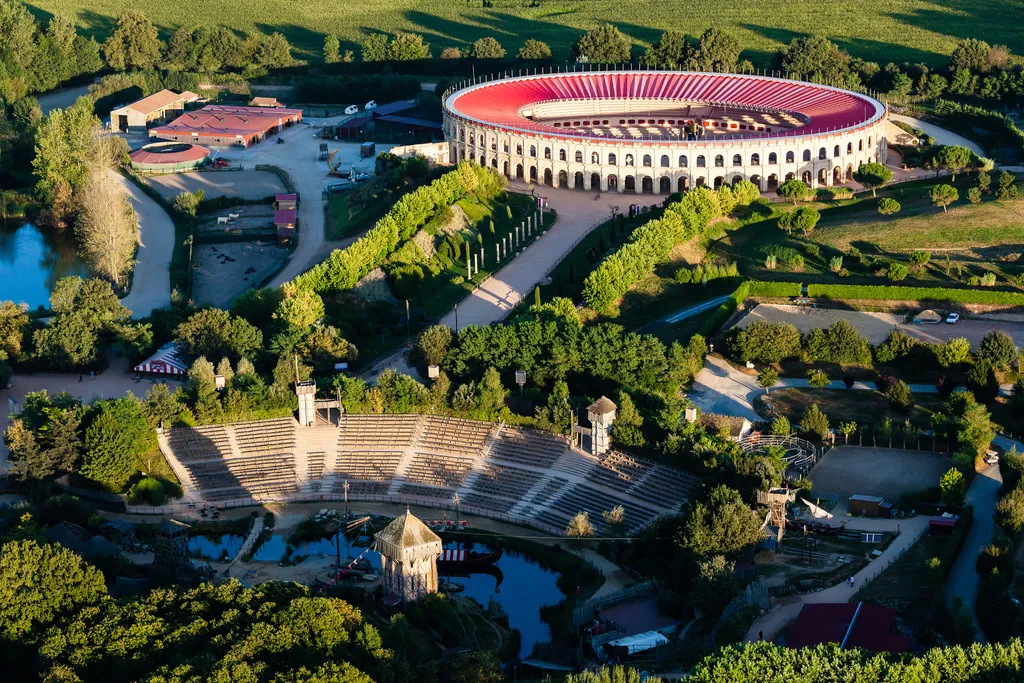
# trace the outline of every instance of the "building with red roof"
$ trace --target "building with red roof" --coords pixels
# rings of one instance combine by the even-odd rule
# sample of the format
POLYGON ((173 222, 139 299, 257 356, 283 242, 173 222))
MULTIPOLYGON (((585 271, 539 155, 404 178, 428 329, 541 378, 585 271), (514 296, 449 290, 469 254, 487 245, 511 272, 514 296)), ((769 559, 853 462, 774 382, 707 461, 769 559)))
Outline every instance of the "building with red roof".
POLYGON ((129 156, 132 167, 139 171, 160 173, 189 171, 205 165, 209 160, 210 150, 205 147, 188 143, 166 142, 159 142, 146 145, 131 152, 129 156))
POLYGON ((188 142, 214 147, 247 147, 300 122, 302 118, 302 111, 298 109, 225 105, 209 105, 200 110, 185 113, 167 124, 151 128, 149 132, 151 137, 169 141, 188 142))
POLYGON ((812 603, 804 604, 786 642, 786 646, 794 649, 813 646, 823 643, 838 643, 842 649, 860 648, 873 652, 888 652, 897 653, 906 651, 910 643, 910 638, 893 632, 896 610, 864 602, 853 603, 812 603))
POLYGON ((837 185, 849 181, 862 163, 886 161, 887 144, 885 138, 886 106, 872 97, 834 87, 765 76, 640 70, 636 71, 590 71, 476 80, 450 89, 443 98, 444 131, 453 161, 467 159, 492 167, 507 176, 545 185, 591 190, 666 194, 699 185, 718 186, 747 179, 766 192, 791 178, 801 179, 812 187, 837 185))

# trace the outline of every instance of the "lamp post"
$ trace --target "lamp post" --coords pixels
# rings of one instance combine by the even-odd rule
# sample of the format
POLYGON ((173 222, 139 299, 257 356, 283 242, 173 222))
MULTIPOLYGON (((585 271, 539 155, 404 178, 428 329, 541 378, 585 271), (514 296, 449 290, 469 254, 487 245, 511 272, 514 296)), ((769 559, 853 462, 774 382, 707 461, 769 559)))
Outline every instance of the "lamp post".
POLYGON ((460 519, 460 515, 459 508, 461 501, 461 499, 457 492, 456 492, 453 497, 452 501, 456 507, 456 528, 458 528, 460 519))
POLYGON ((350 485, 347 479, 346 479, 343 484, 344 497, 345 507, 345 515, 346 521, 349 517, 348 493, 350 489, 350 485))

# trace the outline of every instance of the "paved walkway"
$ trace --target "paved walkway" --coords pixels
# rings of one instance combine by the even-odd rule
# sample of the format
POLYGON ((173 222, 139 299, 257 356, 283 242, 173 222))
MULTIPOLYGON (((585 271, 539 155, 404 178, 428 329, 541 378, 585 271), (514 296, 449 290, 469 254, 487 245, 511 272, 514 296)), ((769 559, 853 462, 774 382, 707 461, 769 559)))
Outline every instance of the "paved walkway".
POLYGON ((132 182, 120 174, 116 174, 125 188, 138 219, 140 243, 137 254, 137 261, 132 278, 131 291, 121 302, 132 312, 134 318, 148 317, 154 309, 169 306, 171 293, 169 270, 175 242, 174 224, 162 207, 132 182))
MULTIPOLYGON (((486 325, 500 321, 555 267, 570 248, 597 224, 610 215, 610 206, 617 206, 620 212, 626 209, 629 203, 652 205, 663 201, 665 197, 656 195, 627 195, 577 191, 540 186, 536 188, 536 194, 547 197, 549 206, 557 211, 557 220, 551 228, 472 292, 458 305, 458 320, 460 328, 470 325, 486 325)), ((403 350, 383 359, 368 371, 373 374, 389 367, 409 372, 403 350)), ((455 329, 455 312, 451 311, 440 319, 439 323, 455 329)), ((525 186, 511 182, 509 186, 525 192, 525 186)))
POLYGON ((893 520, 852 518, 847 520, 846 528, 867 531, 895 531, 898 525, 900 533, 883 552, 881 556, 875 559, 854 575, 854 586, 845 581, 827 589, 806 594, 777 599, 773 608, 753 623, 746 636, 747 642, 757 642, 762 631, 764 640, 773 641, 782 633, 797 616, 805 603, 848 603, 856 592, 888 566, 898 555, 915 543, 928 524, 928 516, 919 516, 909 519, 893 520))
POLYGON ((897 114, 889 114, 892 120, 903 122, 916 128, 933 137, 938 145, 957 145, 965 147, 971 150, 980 157, 986 157, 985 151, 976 143, 947 129, 938 126, 934 124, 911 117, 897 114))
MULTIPOLYGON (((758 386, 756 377, 742 372, 720 356, 707 356, 703 369, 698 374, 688 395, 691 401, 705 413, 709 413, 742 417, 752 420, 760 419, 753 407, 755 397, 764 393, 764 389, 758 386)), ((811 386, 806 378, 782 378, 776 386, 772 387, 771 391, 788 388, 807 388, 811 386)), ((911 391, 918 394, 938 393, 936 386, 925 384, 909 384, 911 391)), ((856 382, 851 388, 852 390, 875 391, 876 387, 872 383, 856 382)), ((838 389, 847 389, 843 381, 834 380, 825 388, 838 389)))

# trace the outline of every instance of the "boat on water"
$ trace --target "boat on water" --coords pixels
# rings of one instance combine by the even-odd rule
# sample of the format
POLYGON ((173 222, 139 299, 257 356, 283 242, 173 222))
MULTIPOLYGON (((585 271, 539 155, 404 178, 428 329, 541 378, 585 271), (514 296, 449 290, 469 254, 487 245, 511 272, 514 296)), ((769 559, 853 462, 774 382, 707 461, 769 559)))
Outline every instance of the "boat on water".
POLYGON ((495 564, 502 556, 503 552, 499 546, 482 551, 469 550, 458 548, 444 548, 437 560, 438 565, 457 567, 462 566, 483 566, 495 564))

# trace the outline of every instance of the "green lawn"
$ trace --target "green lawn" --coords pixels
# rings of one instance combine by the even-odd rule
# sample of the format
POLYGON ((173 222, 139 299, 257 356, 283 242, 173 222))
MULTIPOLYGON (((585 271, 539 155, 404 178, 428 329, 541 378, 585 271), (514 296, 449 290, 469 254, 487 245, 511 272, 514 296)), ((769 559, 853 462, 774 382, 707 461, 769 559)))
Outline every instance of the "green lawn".
MULTIPOLYGON (((325 32, 340 35, 343 49, 352 49, 366 31, 410 31, 424 34, 436 55, 447 46, 463 47, 484 36, 495 36, 512 55, 527 37, 547 41, 560 62, 580 32, 609 21, 630 36, 637 48, 655 42, 663 29, 674 29, 696 35, 713 26, 733 31, 746 49, 742 57, 766 67, 773 52, 797 35, 824 34, 858 57, 881 63, 910 61, 943 64, 959 38, 973 37, 1008 46, 1014 54, 1024 53, 1024 33, 1011 15, 1021 10, 1019 0, 1008 3, 994 0, 951 0, 942 4, 927 0, 851 0, 808 6, 780 0, 763 0, 754 6, 739 0, 699 0, 675 7, 656 0, 540 0, 534 8, 528 0, 494 0, 489 8, 480 0, 382 0, 370 3, 345 2, 328 5, 310 0, 262 0, 242 6, 230 0, 142 0, 130 6, 147 13, 165 36, 182 24, 222 24, 237 30, 281 31, 298 48, 300 58, 320 57, 325 32)), ((110 32, 115 16, 126 6, 123 0, 43 0, 30 4, 37 15, 62 14, 102 39, 110 32)))

